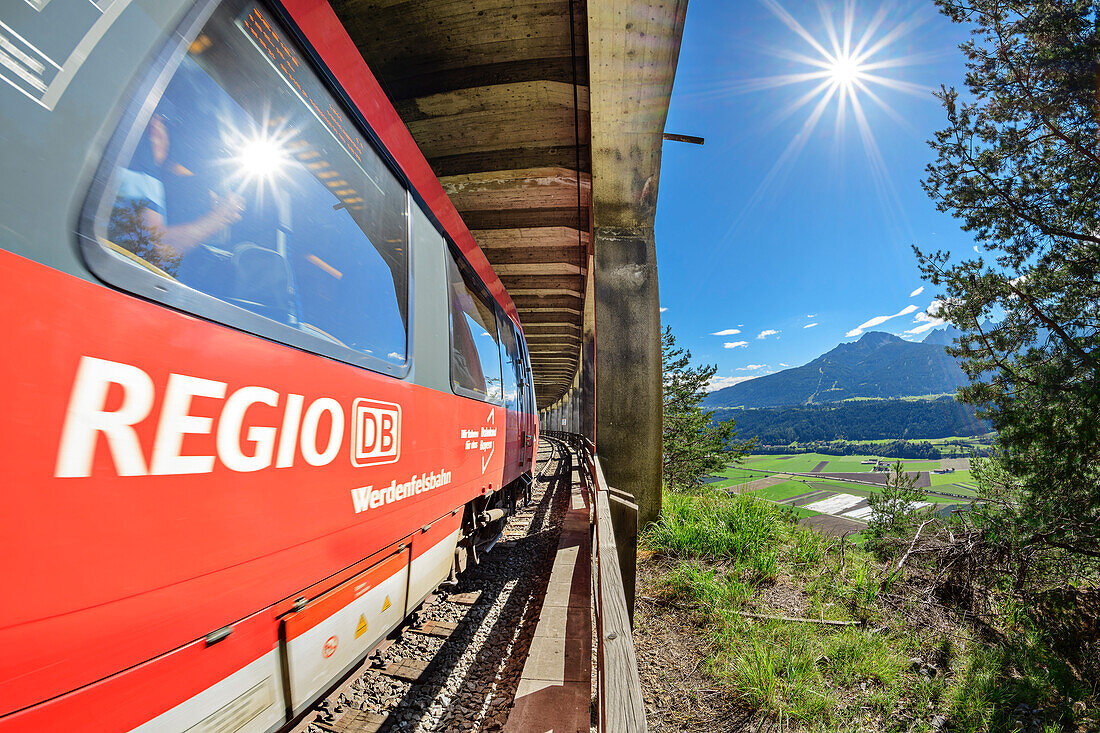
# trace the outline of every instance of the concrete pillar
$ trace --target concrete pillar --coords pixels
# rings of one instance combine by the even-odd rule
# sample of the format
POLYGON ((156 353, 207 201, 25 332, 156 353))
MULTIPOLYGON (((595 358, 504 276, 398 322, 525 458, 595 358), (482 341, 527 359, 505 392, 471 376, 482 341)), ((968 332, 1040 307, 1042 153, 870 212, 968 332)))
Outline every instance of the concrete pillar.
POLYGON ((639 519, 642 526, 657 519, 661 504, 662 402, 659 300, 655 245, 652 227, 632 229, 597 228, 595 239, 595 323, 599 341, 596 354, 596 429, 599 451, 608 484, 632 495, 639 507, 639 519))
POLYGON ((581 404, 582 402, 580 384, 573 388, 573 433, 582 433, 583 430, 581 426, 581 404))
MULTIPOLYGON (((591 442, 596 443, 595 419, 596 403, 595 379, 596 375, 595 353, 595 298, 594 277, 587 277, 586 282, 586 292, 583 323, 583 334, 581 350, 580 389, 582 404, 582 417, 580 430, 591 442)), ((588 272, 594 272, 594 256, 591 252, 588 257, 588 272)))
POLYGON ((664 129, 688 0, 592 0, 587 4, 588 22, 592 175, 596 353, 595 358, 596 441, 609 485, 634 495, 642 527, 658 517, 661 500, 662 399, 659 300, 654 230, 664 129))

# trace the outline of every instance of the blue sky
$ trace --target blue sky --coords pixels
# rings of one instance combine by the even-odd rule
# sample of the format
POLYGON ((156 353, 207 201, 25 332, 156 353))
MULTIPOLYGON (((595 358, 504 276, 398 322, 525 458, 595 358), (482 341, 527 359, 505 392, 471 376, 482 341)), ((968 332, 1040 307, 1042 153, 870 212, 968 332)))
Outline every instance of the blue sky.
POLYGON ((964 69, 958 46, 966 32, 938 14, 931 0, 858 1, 853 3, 798 0, 694 0, 690 3, 666 131, 706 137, 705 146, 665 142, 656 228, 662 319, 697 362, 718 363, 717 386, 803 364, 842 342, 858 339, 860 326, 880 317, 894 316, 862 330, 881 330, 920 340, 926 332, 905 334, 929 325, 926 313, 936 289, 921 281, 911 245, 972 255, 974 242, 949 215, 939 213, 920 186, 924 167, 934 156, 925 141, 944 124, 944 111, 930 92, 942 83, 961 86, 964 69), (863 64, 886 64, 862 73, 901 82, 902 90, 866 78, 862 81, 894 114, 885 111, 862 90, 852 86, 878 154, 868 154, 851 102, 845 99, 845 125, 837 129, 838 94, 829 99, 811 133, 800 135, 826 91, 808 94, 832 76, 776 86, 765 80, 822 70, 795 56, 822 59, 821 52, 791 27, 795 23, 830 52, 828 16, 843 47, 845 6, 851 10, 852 49, 885 6, 864 48, 884 42, 863 64), (801 99, 804 106, 784 116, 801 99))

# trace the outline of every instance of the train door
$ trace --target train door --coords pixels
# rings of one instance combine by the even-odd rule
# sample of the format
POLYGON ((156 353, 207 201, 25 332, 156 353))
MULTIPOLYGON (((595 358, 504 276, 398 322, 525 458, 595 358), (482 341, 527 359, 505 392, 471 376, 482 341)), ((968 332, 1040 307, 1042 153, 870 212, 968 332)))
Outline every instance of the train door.
POLYGON ((526 466, 531 466, 537 449, 537 436, 538 432, 535 395, 533 384, 533 374, 531 369, 529 356, 525 340, 521 337, 517 338, 520 355, 520 369, 523 383, 521 408, 523 421, 523 439, 524 451, 521 459, 526 466))
POLYGON ((505 460, 506 480, 520 469, 523 463, 526 424, 525 405, 525 385, 523 359, 514 323, 501 313, 498 317, 501 340, 500 346, 502 367, 504 400, 507 411, 507 424, 505 438, 505 460))

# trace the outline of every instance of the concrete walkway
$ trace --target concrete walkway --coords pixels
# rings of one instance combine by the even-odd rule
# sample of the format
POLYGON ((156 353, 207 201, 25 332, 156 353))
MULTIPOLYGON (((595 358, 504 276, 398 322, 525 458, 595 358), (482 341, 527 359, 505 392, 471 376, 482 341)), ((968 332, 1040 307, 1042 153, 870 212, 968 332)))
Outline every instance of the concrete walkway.
POLYGON ((574 467, 572 475, 571 504, 566 516, 541 612, 505 730, 509 733, 572 733, 589 731, 592 669, 591 566, 591 505, 590 496, 574 467))

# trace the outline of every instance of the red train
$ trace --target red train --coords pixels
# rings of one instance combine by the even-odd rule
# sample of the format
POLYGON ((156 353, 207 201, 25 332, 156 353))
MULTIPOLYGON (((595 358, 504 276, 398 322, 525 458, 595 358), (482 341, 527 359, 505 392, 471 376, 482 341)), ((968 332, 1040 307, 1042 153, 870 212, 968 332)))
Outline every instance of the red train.
POLYGON ((529 491, 538 432, 527 349, 514 305, 325 0, 288 0, 277 6, 245 0, 19 0, 0 9, 0 135, 4 195, 0 197, 0 303, 5 357, 0 365, 4 502, 0 533, 7 601, 0 612, 0 731, 269 731, 289 723, 416 608, 429 592, 491 547, 507 516, 529 491))

